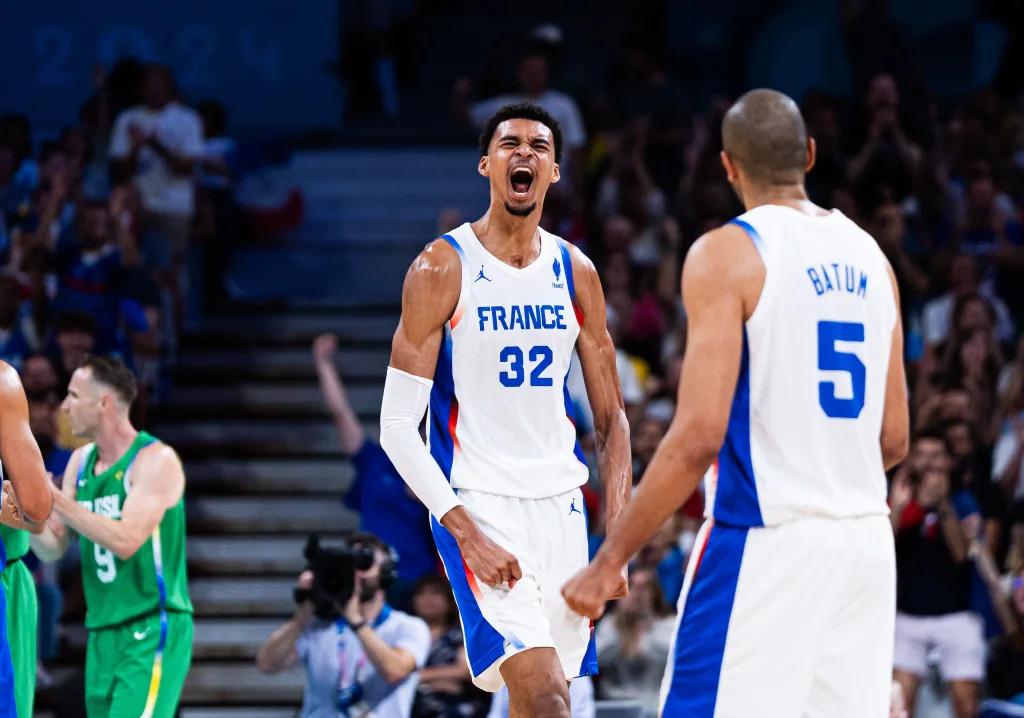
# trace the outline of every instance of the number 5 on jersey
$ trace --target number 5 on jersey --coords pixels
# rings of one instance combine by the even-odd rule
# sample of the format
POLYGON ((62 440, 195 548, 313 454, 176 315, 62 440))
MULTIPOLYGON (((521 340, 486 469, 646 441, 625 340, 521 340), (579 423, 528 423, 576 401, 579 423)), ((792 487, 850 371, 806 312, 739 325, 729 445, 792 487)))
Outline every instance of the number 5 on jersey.
POLYGON ((818 369, 824 371, 841 371, 849 374, 852 388, 852 397, 840 398, 836 396, 835 383, 830 381, 821 381, 818 386, 819 402, 826 415, 831 418, 857 419, 865 404, 866 367, 854 353, 839 351, 836 346, 836 342, 865 342, 864 324, 858 323, 827 321, 819 321, 817 329, 818 337, 818 369))

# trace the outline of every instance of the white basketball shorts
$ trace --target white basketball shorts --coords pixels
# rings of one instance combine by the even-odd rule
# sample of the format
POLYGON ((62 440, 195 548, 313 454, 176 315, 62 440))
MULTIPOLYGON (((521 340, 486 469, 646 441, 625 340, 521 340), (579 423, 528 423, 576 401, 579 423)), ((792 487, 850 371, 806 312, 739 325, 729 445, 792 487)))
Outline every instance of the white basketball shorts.
POLYGON ((572 612, 564 602, 560 590, 564 583, 588 563, 587 522, 582 493, 578 488, 558 496, 540 499, 523 499, 472 491, 458 491, 459 498, 482 531, 491 539, 517 557, 523 576, 511 590, 505 585, 493 588, 478 581, 465 563, 453 536, 432 517, 431 525, 435 542, 454 592, 464 633, 466 650, 474 683, 482 689, 493 692, 505 685, 498 668, 507 658, 529 648, 550 647, 556 649, 566 680, 597 673, 596 649, 591 621, 572 612))

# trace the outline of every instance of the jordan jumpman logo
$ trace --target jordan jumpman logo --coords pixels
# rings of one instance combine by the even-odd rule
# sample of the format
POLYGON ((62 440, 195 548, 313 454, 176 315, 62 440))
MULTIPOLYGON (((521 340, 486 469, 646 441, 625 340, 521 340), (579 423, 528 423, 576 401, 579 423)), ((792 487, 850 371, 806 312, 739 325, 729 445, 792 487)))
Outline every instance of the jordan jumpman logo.
POLYGON ((479 273, 477 277, 474 281, 474 283, 482 279, 489 281, 493 281, 489 278, 484 275, 484 268, 482 264, 479 273))
POLYGON ((570 510, 569 515, 572 515, 572 513, 580 513, 582 516, 582 512, 575 506, 575 499, 574 497, 571 501, 570 510))

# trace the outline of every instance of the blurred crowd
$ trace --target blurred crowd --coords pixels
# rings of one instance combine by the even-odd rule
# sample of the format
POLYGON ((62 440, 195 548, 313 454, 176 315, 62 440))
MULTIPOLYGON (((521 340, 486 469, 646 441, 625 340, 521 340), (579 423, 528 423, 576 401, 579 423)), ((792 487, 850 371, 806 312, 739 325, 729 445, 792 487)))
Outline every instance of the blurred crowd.
MULTIPOLYGON (((941 679, 958 718, 1024 704, 1024 338, 1024 105, 1021 97, 986 89, 953 103, 934 99, 907 70, 905 56, 898 67, 859 64, 852 98, 811 90, 798 99, 819 154, 807 186, 812 201, 846 214, 874 236, 895 270, 901 294, 913 428, 910 456, 891 476, 890 502, 899 576, 895 677, 911 703, 925 680, 941 679)), ((0 358, 19 368, 29 400, 32 429, 58 482, 75 440, 56 410, 71 374, 89 352, 118 354, 133 366, 140 379, 137 426, 162 395, 186 312, 189 242, 223 236, 230 221, 233 143, 227 135, 226 114, 217 102, 184 103, 167 68, 123 60, 98 77, 77 121, 50 137, 38 137, 24 115, 0 116, 0 358)), ((532 32, 500 95, 484 96, 469 77, 454 83, 451 106, 456 120, 477 128, 503 102, 528 98, 557 117, 566 136, 564 180, 551 188, 541 225, 581 247, 600 268, 632 439, 634 481, 639 482, 673 415, 687 322, 679 297, 679 275, 687 249, 699 236, 742 212, 719 163, 721 118, 732 98, 720 97, 697 109, 656 53, 639 43, 624 48, 603 79, 583 94, 558 89, 560 31, 547 25, 532 32)), ((357 474, 345 502, 360 513, 362 526, 396 548, 401 559, 390 600, 425 621, 431 638, 412 711, 415 716, 486 716, 491 701, 471 687, 450 591, 441 579, 425 513, 372 439, 364 435, 334 368, 334 340, 321 338, 313 351, 321 385, 357 474)), ((698 492, 633 560, 629 592, 596 627, 602 671, 592 686, 599 698, 637 698, 653 716, 683 574, 704 510, 698 492)), ((582 446, 593 470, 586 492, 594 551, 603 537, 601 498, 585 391, 578 375, 570 381, 582 446)), ((41 658, 54 655, 55 577, 39 569, 41 658)), ((447 231, 464 219, 445 209, 438 229, 447 231)), ((857 27, 850 27, 848 52, 859 52, 857 27)))
MULTIPOLYGON (((895 270, 901 294, 914 437, 909 458, 892 474, 890 502, 898 557, 898 608, 895 675, 911 707, 923 680, 944 681, 954 714, 965 717, 1002 710, 1000 700, 1024 706, 1024 346, 1020 331, 1024 317, 1024 98, 986 88, 957 102, 942 102, 928 94, 905 55, 890 68, 852 54, 864 29, 851 22, 845 35, 858 76, 856 97, 840 98, 813 89, 797 99, 818 149, 817 165, 807 178, 811 201, 843 212, 874 236, 895 270)), ((563 124, 569 168, 547 198, 541 225, 582 247, 598 264, 608 305, 608 326, 618 350, 618 368, 631 429, 635 481, 639 482, 673 414, 687 321, 679 297, 679 276, 687 248, 702 234, 743 212, 719 163, 721 119, 732 98, 718 97, 698 111, 653 52, 639 44, 626 49, 608 71, 605 84, 574 95, 556 89, 560 34, 543 26, 531 34, 517 66, 509 71, 509 92, 493 98, 474 97, 471 79, 455 82, 452 105, 456 117, 478 128, 494 107, 508 100, 529 100, 542 105, 563 124)), ((702 512, 702 497, 697 494, 633 561, 630 596, 597 625, 602 673, 595 679, 598 697, 639 696, 653 712, 670 633, 667 629, 702 512)), ((579 434, 593 468, 588 497, 595 549, 601 543, 601 500, 583 380, 570 374, 570 388, 577 407, 579 434)), ((456 218, 446 211, 438 229, 448 231, 456 218)))
MULTIPOLYGON (((59 130, 34 128, 26 115, 14 113, 0 115, 0 358, 19 370, 28 401, 31 427, 53 479, 59 485, 72 450, 79 445, 60 407, 71 375, 90 353, 118 356, 132 368, 139 380, 139 396, 132 409, 135 425, 146 427, 148 414, 165 397, 189 291, 188 252, 192 240, 224 239, 231 210, 233 142, 225 135, 226 113, 216 101, 206 100, 190 107, 179 95, 170 69, 129 59, 119 61, 105 73, 97 70, 91 94, 82 105, 77 120, 59 130)), ((45 665, 57 656, 59 615, 80 615, 83 609, 76 560, 72 555, 60 566, 39 564, 30 554, 25 559, 36 577, 40 608, 40 687, 49 684, 45 665)))

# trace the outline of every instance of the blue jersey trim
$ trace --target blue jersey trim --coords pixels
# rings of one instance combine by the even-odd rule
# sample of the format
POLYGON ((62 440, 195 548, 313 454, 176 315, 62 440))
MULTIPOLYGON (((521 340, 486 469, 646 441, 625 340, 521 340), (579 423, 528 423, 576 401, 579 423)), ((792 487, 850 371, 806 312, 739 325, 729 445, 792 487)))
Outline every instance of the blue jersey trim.
POLYGON ((440 238, 445 240, 455 249, 459 256, 461 260, 465 260, 464 252, 462 248, 455 238, 450 234, 445 234, 440 238))
POLYGON ((571 301, 575 302, 576 297, 573 271, 570 252, 568 244, 563 240, 558 240, 559 248, 565 272, 567 289, 571 301))
POLYGON ((455 397, 452 364, 452 339, 450 331, 446 326, 439 351, 429 403, 430 410, 429 423, 429 439, 430 453, 438 464, 446 478, 450 481, 454 452, 454 443, 449 430, 449 421, 455 397))
POLYGON ((750 224, 746 221, 738 218, 735 218, 727 224, 733 224, 741 228, 747 233, 755 247, 762 256, 764 253, 764 242, 757 230, 750 224))
POLYGON ((750 355, 747 333, 744 328, 740 369, 732 404, 725 439, 719 452, 713 514, 715 520, 727 525, 752 527, 763 526, 763 521, 752 464, 750 429, 750 355))
POLYGON ((0 718, 18 718, 15 700, 15 680, 8 638, 8 632, 11 628, 7 624, 6 618, 7 614, 6 598, 4 588, 0 585, 0 718))
POLYGON ((431 520, 431 531, 454 594, 465 638, 465 646, 469 663, 474 676, 479 676, 504 654, 505 639, 484 617, 469 582, 468 570, 454 538, 432 515, 431 520))
POLYGON ((714 718, 728 629, 735 598, 739 574, 748 530, 724 527, 714 524, 710 530, 705 549, 687 595, 676 639, 671 681, 663 711, 663 716, 685 716, 689 718, 714 718))

